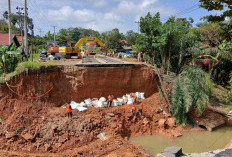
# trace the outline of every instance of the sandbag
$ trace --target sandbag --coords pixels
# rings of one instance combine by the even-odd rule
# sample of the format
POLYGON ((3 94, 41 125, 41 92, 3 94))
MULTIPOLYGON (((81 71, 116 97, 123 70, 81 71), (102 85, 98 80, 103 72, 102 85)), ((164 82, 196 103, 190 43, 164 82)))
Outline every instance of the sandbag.
POLYGON ((98 103, 99 101, 98 100, 94 100, 93 102, 92 100, 92 103, 94 107, 98 107, 98 103))
POLYGON ((80 104, 76 103, 75 101, 71 101, 71 103, 70 104, 72 109, 77 109, 77 107, 80 107, 80 104))
POLYGON ((133 104, 134 103, 134 99, 132 98, 128 98, 128 100, 127 104, 133 104))
POLYGON ((99 100, 97 104, 97 107, 105 107, 104 102, 105 101, 101 101, 99 100))
POLYGON ((117 107, 115 106, 119 106, 119 104, 118 100, 114 99, 113 102, 112 106, 117 107))
POLYGON ((120 105, 124 104, 124 100, 121 98, 117 98, 118 102, 119 100, 120 105))
POLYGON ((77 108, 80 112, 85 111, 88 109, 84 107, 78 106, 77 108))
POLYGON ((137 98, 137 99, 141 99, 141 95, 140 92, 136 92, 135 94, 137 98))
POLYGON ((80 106, 85 107, 87 107, 87 105, 82 101, 80 104, 80 106))
POLYGON ((140 93, 141 95, 141 99, 145 99, 144 94, 145 93, 140 93))
POLYGON ((123 96, 123 103, 126 104, 128 100, 128 97, 127 96, 123 96))
POLYGON ((103 102, 106 101, 106 98, 102 97, 98 100, 103 102))
POLYGON ((85 100, 84 100, 86 105, 88 106, 86 107, 90 107, 94 105, 93 104, 91 100, 92 99, 87 99, 85 100))

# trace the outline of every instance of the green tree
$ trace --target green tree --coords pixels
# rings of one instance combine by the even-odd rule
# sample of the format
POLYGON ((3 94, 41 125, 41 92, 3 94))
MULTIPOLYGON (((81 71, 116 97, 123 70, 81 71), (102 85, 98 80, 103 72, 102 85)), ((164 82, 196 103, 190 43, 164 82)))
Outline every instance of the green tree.
POLYGON ((60 46, 65 46, 71 41, 71 37, 70 36, 66 30, 67 29, 60 29, 56 37, 56 39, 60 46))
POLYGON ((171 17, 167 22, 163 24, 160 20, 160 14, 158 13, 153 16, 149 13, 144 17, 140 17, 140 25, 141 35, 136 35, 136 42, 135 47, 137 51, 145 51, 148 56, 152 58, 152 62, 156 64, 160 67, 165 71, 172 71, 176 73, 179 73, 184 65, 190 61, 189 56, 191 56, 191 52, 193 47, 197 46, 195 43, 196 37, 190 32, 192 25, 193 20, 191 19, 188 20, 184 18, 179 18, 171 17))
MULTIPOLYGON (((11 22, 15 27, 16 28, 17 26, 18 30, 19 31, 20 26, 21 28, 21 22, 22 24, 23 29, 24 27, 24 22, 23 24, 24 18, 22 15, 20 15, 12 13, 11 16, 11 22)), ((33 19, 28 16, 27 17, 27 23, 28 31, 30 31, 30 34, 33 35, 34 35, 34 26, 33 19)), ((3 16, 7 21, 8 19, 8 13, 6 10, 3 14, 3 16)), ((23 31, 24 33, 24 28, 23 31)))
POLYGON ((223 13, 220 15, 213 15, 205 16, 204 19, 207 19, 209 21, 224 21, 226 17, 232 17, 232 1, 230 0, 199 0, 201 3, 200 7, 207 9, 208 11, 217 10, 222 11, 223 9, 223 13))
POLYGON ((131 30, 127 32, 125 36, 126 39, 130 45, 134 45, 136 42, 136 33, 132 30, 131 30))
POLYGON ((111 31, 105 32, 101 34, 100 39, 105 45, 108 49, 121 49, 123 45, 120 41, 120 40, 124 39, 124 35, 122 33, 121 34, 117 28, 115 29, 114 29, 111 31))

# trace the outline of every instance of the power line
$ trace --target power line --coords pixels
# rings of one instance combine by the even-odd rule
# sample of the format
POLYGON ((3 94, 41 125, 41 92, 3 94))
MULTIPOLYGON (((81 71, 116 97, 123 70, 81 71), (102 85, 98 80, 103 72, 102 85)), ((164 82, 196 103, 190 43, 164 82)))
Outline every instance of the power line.
MULTIPOLYGON (((196 4, 192 6, 181 11, 180 11, 174 15, 171 15, 176 17, 181 16, 194 11, 198 9, 199 9, 198 4, 196 4)), ((170 16, 167 18, 165 18, 160 21, 163 21, 167 20, 171 17, 170 16)))

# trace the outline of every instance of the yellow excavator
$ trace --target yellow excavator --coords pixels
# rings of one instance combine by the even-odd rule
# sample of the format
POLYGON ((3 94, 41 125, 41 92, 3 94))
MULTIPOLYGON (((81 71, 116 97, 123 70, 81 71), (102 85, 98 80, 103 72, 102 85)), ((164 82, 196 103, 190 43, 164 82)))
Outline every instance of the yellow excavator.
POLYGON ((101 51, 105 53, 106 53, 106 49, 103 43, 96 37, 88 37, 86 38, 81 38, 73 47, 71 44, 67 47, 59 47, 59 53, 63 53, 67 54, 64 56, 67 58, 71 58, 71 56, 78 56, 78 58, 81 58, 82 57, 80 51, 81 53, 80 47, 83 43, 94 42, 101 46, 101 51))

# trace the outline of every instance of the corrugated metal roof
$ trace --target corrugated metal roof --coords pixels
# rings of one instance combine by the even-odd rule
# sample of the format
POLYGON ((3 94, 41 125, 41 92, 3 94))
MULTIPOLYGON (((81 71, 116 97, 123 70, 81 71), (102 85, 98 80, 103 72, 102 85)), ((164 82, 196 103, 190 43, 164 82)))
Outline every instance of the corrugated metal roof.
MULTIPOLYGON (((9 45, 9 34, 7 33, 0 33, 0 45, 9 45)), ((21 43, 23 41, 23 37, 19 36, 17 36, 18 41, 21 43)), ((12 34, 12 38, 13 38, 15 34, 12 34)))

